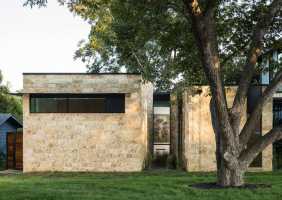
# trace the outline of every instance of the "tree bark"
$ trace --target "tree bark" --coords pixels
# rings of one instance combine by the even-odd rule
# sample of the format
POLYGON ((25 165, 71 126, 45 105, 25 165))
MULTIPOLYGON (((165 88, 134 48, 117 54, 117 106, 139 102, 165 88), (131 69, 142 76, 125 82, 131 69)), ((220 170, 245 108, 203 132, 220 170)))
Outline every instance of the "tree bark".
POLYGON ((227 167, 224 162, 224 160, 222 156, 224 151, 222 148, 223 147, 222 143, 222 139, 221 137, 222 133, 220 133, 220 129, 218 121, 219 120, 216 113, 215 106, 215 102, 213 96, 210 101, 210 109, 212 125, 215 136, 216 144, 216 151, 217 171, 217 183, 220 185, 230 185, 231 176, 231 172, 227 167))
POLYGON ((210 109, 212 121, 212 124, 215 135, 216 143, 216 151, 217 171, 217 184, 225 187, 232 186, 239 186, 244 184, 244 178, 243 180, 244 170, 241 169, 243 168, 238 167, 231 170, 228 166, 229 165, 225 160, 223 156, 222 156, 227 149, 226 143, 221 136, 220 130, 219 126, 218 121, 219 120, 216 114, 215 105, 213 98, 211 98, 210 105, 210 109))
POLYGON ((241 168, 237 168, 233 170, 232 169, 231 176, 231 181, 230 185, 234 187, 236 187, 241 186, 245 184, 244 177, 245 172, 247 171, 241 168))
POLYGON ((239 158, 241 162, 241 165, 245 168, 247 168, 257 155, 262 151, 269 145, 278 140, 282 139, 282 127, 276 127, 271 130, 261 138, 256 141, 249 147, 245 149, 242 152, 239 158))
POLYGON ((244 184, 244 175, 250 164, 257 154, 261 152, 266 146, 281 137, 281 129, 271 131, 253 145, 249 147, 246 146, 251 135, 254 131, 255 124, 264 104, 274 93, 278 85, 282 80, 282 72, 279 72, 256 105, 254 110, 241 132, 240 131, 240 124, 243 113, 246 100, 247 91, 248 91, 258 58, 261 54, 263 38, 273 18, 282 5, 282 0, 273 0, 269 7, 269 10, 263 14, 254 31, 253 38, 242 75, 231 111, 228 109, 227 104, 225 91, 221 76, 221 65, 219 56, 215 20, 215 12, 218 1, 208 1, 205 12, 203 11, 199 0, 183 0, 190 17, 192 24, 192 31, 196 40, 204 70, 210 86, 212 97, 210 107, 216 142, 216 148, 217 170, 218 184, 224 187, 228 187, 232 186, 236 187, 244 184))
POLYGON ((212 4, 208 6, 211 9, 203 13, 200 8, 197 1, 187 1, 186 4, 192 19, 192 27, 199 49, 201 49, 200 54, 205 73, 209 81, 211 91, 213 99, 214 116, 216 116, 213 121, 217 123, 215 132, 216 138, 217 150, 218 184, 222 186, 229 186, 234 183, 238 184, 238 181, 233 181, 233 177, 238 180, 237 170, 238 162, 237 158, 239 154, 238 149, 237 150, 239 140, 233 132, 227 106, 226 96, 223 82, 222 81, 220 73, 220 65, 216 32, 215 27, 214 14, 212 4))

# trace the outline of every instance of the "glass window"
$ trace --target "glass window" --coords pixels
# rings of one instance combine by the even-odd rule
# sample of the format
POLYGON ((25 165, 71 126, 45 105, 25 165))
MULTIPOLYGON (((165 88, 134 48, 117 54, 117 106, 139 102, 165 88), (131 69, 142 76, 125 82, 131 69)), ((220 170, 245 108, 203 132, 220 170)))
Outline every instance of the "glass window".
POLYGON ((46 98, 42 97, 44 98, 31 98, 31 112, 44 113, 63 113, 67 112, 67 99, 65 98, 46 98))
POLYGON ((106 99, 106 111, 110 113, 124 113, 125 111, 125 98, 124 94, 122 95, 109 95, 106 99))
POLYGON ((125 94, 32 94, 30 97, 30 112, 33 113, 125 113, 125 94))
POLYGON ((69 112, 72 113, 105 113, 106 111, 105 102, 105 98, 70 98, 69 101, 69 112))

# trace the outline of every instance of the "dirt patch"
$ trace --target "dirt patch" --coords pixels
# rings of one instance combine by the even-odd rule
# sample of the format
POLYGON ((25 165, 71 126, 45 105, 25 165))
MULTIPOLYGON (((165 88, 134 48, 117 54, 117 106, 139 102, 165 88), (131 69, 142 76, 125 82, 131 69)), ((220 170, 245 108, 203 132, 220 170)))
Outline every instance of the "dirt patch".
POLYGON ((199 189, 205 189, 209 190, 212 189, 226 189, 230 188, 243 189, 250 189, 250 190, 262 188, 271 188, 271 185, 269 184, 246 184, 242 186, 237 186, 223 187, 214 182, 209 182, 211 183, 199 183, 190 185, 190 187, 196 188, 199 189))

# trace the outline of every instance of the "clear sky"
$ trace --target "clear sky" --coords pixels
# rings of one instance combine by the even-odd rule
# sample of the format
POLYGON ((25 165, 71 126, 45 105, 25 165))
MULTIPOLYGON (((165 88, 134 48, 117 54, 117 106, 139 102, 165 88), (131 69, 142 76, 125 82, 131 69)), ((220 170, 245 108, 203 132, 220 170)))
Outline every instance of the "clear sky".
POLYGON ((0 0, 1 4, 0 9, 0 68, 4 76, 5 81, 10 81, 12 92, 22 88, 22 72, 86 72, 85 66, 82 62, 73 60, 74 53, 80 40, 87 38, 91 26, 85 21, 69 12, 66 7, 59 6, 56 0, 49 0, 48 8, 31 8, 22 6, 24 0, 0 0))

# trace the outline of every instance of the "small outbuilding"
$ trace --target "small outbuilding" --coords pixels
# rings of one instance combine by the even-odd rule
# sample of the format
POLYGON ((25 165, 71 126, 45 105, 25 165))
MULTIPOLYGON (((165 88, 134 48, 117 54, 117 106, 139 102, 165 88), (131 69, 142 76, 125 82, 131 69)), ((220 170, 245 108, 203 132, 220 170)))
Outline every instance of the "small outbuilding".
MULTIPOLYGON (((17 119, 13 115, 9 114, 0 113, 0 159, 5 161, 7 157, 7 137, 8 133, 16 133, 19 128, 22 128, 22 123, 17 119)), ((2 166, 0 166, 0 167, 4 167, 2 166)))

